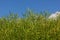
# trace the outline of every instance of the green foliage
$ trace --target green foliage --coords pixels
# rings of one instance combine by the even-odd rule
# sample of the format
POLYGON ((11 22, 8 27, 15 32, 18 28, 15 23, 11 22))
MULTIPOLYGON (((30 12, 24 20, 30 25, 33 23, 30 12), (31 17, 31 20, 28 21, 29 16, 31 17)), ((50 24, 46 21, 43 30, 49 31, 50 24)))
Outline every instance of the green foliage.
MULTIPOLYGON (((45 14, 45 16, 43 14, 35 14, 32 11, 27 12, 24 16, 24 18, 18 18, 18 16, 15 15, 15 14, 11 14, 7 18, 0 18, 0 40, 60 40, 60 20, 57 21, 56 20, 49 20, 50 19, 46 20, 48 16, 48 15, 46 16, 46 14, 45 14)), ((47 13, 45 12, 45 13, 47 13)))

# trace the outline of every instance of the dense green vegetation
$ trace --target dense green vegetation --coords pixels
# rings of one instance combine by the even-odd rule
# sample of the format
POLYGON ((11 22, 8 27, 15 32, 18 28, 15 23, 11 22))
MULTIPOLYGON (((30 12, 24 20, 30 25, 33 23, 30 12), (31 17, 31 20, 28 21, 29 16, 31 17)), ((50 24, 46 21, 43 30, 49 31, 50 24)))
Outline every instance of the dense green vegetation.
POLYGON ((26 13, 23 17, 24 18, 19 18, 18 16, 14 14, 10 14, 9 16, 4 18, 0 18, 0 40, 60 40, 60 20, 59 19, 57 20, 52 20, 51 18, 51 20, 47 18, 48 16, 46 12, 45 11, 45 16, 43 12, 43 15, 42 13, 38 14, 36 12, 36 14, 30 11, 26 13))

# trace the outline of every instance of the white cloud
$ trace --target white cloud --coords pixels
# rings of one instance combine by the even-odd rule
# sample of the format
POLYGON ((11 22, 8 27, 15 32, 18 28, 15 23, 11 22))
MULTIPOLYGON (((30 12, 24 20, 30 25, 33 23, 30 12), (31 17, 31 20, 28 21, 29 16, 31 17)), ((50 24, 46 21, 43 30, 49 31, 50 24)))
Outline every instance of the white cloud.
POLYGON ((52 13, 49 17, 49 19, 57 19, 57 16, 60 15, 60 12, 56 11, 58 12, 52 13))

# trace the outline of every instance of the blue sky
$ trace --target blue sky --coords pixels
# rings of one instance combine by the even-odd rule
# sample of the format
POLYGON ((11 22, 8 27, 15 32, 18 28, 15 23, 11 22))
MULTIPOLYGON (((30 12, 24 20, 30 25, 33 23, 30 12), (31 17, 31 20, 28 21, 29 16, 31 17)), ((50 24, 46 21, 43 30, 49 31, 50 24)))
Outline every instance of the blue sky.
POLYGON ((60 11, 60 0, 0 0, 0 17, 5 16, 9 14, 9 11, 16 13, 18 13, 18 14, 20 17, 22 13, 23 13, 29 8, 34 11, 36 12, 45 11, 46 10, 52 13, 53 12, 60 11))

